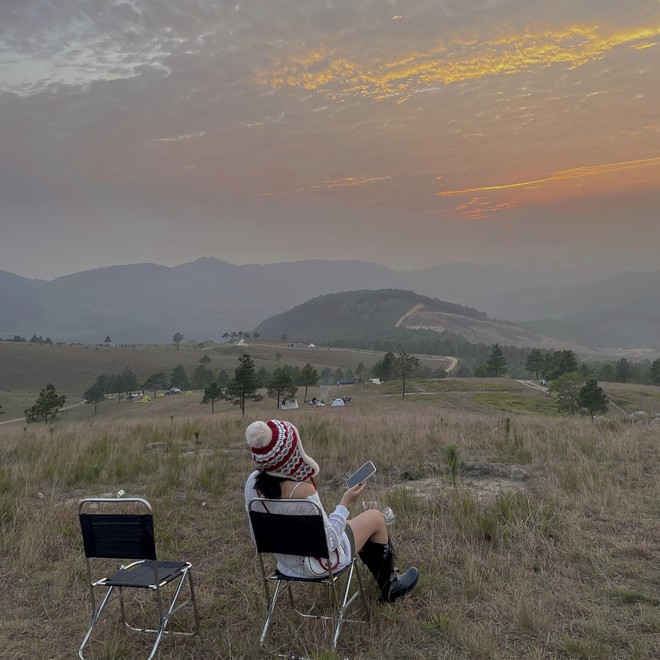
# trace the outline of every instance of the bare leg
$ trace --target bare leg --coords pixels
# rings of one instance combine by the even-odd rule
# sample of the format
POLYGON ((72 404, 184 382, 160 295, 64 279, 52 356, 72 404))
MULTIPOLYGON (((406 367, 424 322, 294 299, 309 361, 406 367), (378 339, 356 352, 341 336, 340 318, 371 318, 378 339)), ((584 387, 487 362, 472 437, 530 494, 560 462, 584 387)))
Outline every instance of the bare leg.
POLYGON ((388 542, 389 535, 381 512, 375 509, 371 509, 362 513, 355 517, 347 521, 353 532, 356 552, 360 551, 368 540, 372 541, 376 543, 385 544, 388 542))

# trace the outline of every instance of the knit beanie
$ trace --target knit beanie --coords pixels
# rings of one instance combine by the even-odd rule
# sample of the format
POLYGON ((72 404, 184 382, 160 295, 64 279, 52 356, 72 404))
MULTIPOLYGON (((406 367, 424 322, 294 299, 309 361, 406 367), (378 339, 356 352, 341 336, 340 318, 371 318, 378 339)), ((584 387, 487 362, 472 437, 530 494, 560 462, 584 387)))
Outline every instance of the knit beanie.
POLYGON ((271 420, 267 422, 257 421, 249 425, 246 430, 246 437, 247 443, 251 449, 254 461, 259 469, 273 476, 289 479, 295 481, 303 481, 318 474, 320 469, 317 463, 305 454, 298 431, 294 425, 285 421, 271 420))

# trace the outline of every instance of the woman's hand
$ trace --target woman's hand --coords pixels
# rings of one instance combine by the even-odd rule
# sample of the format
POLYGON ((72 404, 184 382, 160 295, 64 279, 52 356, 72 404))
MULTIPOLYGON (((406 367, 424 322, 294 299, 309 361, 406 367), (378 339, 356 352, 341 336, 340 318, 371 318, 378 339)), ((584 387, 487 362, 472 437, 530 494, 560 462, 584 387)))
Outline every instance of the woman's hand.
POLYGON ((346 507, 355 502, 357 499, 366 488, 367 486, 367 480, 354 486, 345 491, 339 503, 346 507))

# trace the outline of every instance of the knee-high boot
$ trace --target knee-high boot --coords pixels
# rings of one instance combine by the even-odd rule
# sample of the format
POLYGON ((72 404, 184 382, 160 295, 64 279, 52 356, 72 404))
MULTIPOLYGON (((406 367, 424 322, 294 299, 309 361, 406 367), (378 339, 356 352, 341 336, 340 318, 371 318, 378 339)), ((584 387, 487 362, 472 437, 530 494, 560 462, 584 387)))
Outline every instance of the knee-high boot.
POLYGON ((393 602, 413 589, 417 583, 419 576, 418 568, 412 567, 402 574, 399 573, 394 564, 395 558, 395 552, 388 538, 388 543, 384 544, 367 541, 362 549, 358 554, 373 575, 380 589, 382 601, 393 602))

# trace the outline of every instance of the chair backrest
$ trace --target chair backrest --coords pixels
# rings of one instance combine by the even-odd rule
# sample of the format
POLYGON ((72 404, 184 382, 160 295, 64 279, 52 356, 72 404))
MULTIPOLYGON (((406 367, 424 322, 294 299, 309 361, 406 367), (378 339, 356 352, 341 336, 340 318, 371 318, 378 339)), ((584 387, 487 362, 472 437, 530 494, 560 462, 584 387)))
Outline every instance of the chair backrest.
POLYGON ((329 553, 321 507, 307 499, 290 499, 284 501, 288 504, 298 503, 314 506, 315 513, 301 515, 270 512, 268 510, 278 503, 282 504, 284 500, 261 498, 253 498, 248 505, 248 512, 258 553, 272 553, 314 557, 329 558, 329 553), (255 507, 262 509, 255 511, 255 507))
POLYGON ((153 520, 150 504, 142 498, 87 498, 80 501, 78 510, 85 554, 87 558, 142 559, 156 560, 156 553, 153 520), (120 507, 124 508, 128 504, 134 504, 146 509, 147 513, 109 513, 103 512, 85 513, 92 506, 103 507, 104 511, 120 507))

